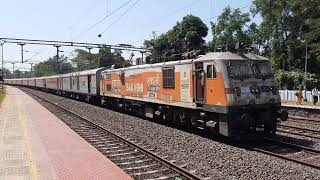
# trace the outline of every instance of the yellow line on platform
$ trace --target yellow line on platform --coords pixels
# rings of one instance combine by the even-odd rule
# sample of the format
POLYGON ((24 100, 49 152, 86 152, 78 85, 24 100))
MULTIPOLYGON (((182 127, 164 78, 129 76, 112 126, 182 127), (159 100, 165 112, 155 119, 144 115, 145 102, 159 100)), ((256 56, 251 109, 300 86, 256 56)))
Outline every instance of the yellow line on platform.
POLYGON ((29 166, 31 171, 32 177, 33 180, 39 180, 39 175, 37 170, 37 166, 34 160, 32 153, 32 146, 30 142, 29 136, 28 135, 28 131, 26 125, 26 118, 23 113, 21 107, 17 108, 18 110, 19 108, 19 115, 21 118, 21 124, 24 130, 24 136, 26 140, 27 144, 28 161, 32 164, 29 166))

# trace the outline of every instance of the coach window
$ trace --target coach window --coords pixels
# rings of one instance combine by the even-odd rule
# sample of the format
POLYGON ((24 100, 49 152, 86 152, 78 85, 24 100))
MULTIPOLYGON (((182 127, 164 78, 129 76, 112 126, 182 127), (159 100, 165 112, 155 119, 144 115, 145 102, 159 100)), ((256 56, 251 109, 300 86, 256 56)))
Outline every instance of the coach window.
POLYGON ((173 88, 175 87, 174 74, 174 67, 166 67, 162 69, 163 86, 165 88, 173 88))
POLYGON ((215 65, 208 65, 207 68, 207 78, 209 79, 213 79, 217 78, 217 74, 216 70, 215 65))

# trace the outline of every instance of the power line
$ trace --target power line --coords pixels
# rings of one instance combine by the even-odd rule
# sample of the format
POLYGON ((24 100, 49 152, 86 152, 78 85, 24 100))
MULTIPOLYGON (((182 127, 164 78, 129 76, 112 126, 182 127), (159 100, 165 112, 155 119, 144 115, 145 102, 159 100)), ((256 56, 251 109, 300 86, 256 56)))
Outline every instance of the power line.
POLYGON ((198 1, 200 0, 196 0, 194 1, 193 1, 185 6, 181 8, 177 9, 176 10, 169 14, 167 15, 169 16, 183 10, 188 8, 196 3, 200 2, 198 1))
POLYGON ((125 15, 141 0, 138 0, 132 5, 123 13, 114 21, 101 33, 98 35, 102 35, 103 34, 108 30, 117 22, 125 15))
MULTIPOLYGON (((221 15, 218 15, 205 19, 206 21, 209 20, 219 17, 221 15)), ((250 5, 246 5, 248 6, 244 6, 239 8, 234 8, 237 9, 241 9, 239 10, 244 9, 252 6, 250 5)))
POLYGON ((73 39, 73 40, 78 38, 82 36, 88 32, 92 29, 97 25, 99 24, 112 15, 121 9, 132 1, 133 0, 129 0, 123 4, 119 7, 109 14, 108 14, 100 20, 96 22, 96 23, 92 25, 85 31, 74 38, 73 39))
MULTIPOLYGON (((165 16, 161 18, 162 19, 166 18, 164 17, 169 17, 174 14, 178 12, 188 8, 193 5, 201 1, 197 0, 194 0, 196 1, 193 1, 188 4, 187 5, 180 8, 175 9, 175 10, 170 13, 169 13, 165 16)), ((141 42, 145 40, 146 39, 143 39, 139 40, 132 42, 132 44, 139 42, 141 42)), ((163 22, 165 21, 161 21, 160 19, 160 17, 158 21, 155 22, 163 22)))

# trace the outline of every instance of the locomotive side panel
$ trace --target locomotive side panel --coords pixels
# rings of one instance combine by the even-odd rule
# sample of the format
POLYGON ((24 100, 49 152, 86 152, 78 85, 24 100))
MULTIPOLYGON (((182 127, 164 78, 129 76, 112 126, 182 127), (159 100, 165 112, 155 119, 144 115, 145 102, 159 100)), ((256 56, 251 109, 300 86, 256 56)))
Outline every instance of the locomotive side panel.
POLYGON ((152 103, 165 104, 175 106, 194 108, 192 90, 192 64, 183 64, 181 65, 175 65, 160 67, 162 66, 155 67, 136 69, 124 69, 120 71, 108 71, 103 72, 103 79, 101 83, 102 90, 101 95, 128 99, 152 103))

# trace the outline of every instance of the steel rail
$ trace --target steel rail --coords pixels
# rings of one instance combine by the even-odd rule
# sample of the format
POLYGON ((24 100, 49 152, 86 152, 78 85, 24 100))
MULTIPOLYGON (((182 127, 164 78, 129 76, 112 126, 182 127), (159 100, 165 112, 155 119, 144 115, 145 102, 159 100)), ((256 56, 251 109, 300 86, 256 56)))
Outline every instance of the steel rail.
POLYGON ((305 128, 298 127, 286 125, 278 125, 278 127, 283 127, 288 128, 295 129, 303 131, 306 131, 314 133, 319 133, 320 135, 320 131, 318 130, 309 129, 305 128))
POLYGON ((72 111, 67 109, 56 103, 51 102, 51 101, 44 98, 31 92, 24 89, 24 90, 33 95, 47 102, 48 103, 53 105, 83 120, 96 128, 106 132, 117 138, 125 143, 138 149, 142 152, 146 154, 146 155, 155 159, 159 161, 168 167, 168 168, 173 170, 185 177, 189 179, 199 180, 204 179, 175 164, 159 156, 145 148, 142 147, 118 135, 103 127, 99 125, 94 123, 87 118, 80 115, 72 111))
POLYGON ((317 122, 320 126, 320 120, 313 118, 308 118, 296 116, 289 116, 288 121, 292 121, 300 123, 310 122, 314 122, 312 123, 317 124, 317 122))
MULTIPOLYGON (((320 166, 315 164, 310 163, 308 162, 283 155, 266 150, 262 148, 254 147, 252 147, 252 149, 258 152, 259 152, 276 157, 287 160, 293 162, 310 167, 320 170, 320 166)), ((301 150, 307 151, 318 154, 318 156, 320 155, 320 151, 318 150, 302 146, 286 142, 270 138, 265 137, 264 139, 267 141, 274 143, 275 143, 296 149, 301 150)))
POLYGON ((320 139, 320 131, 309 129, 292 126, 284 125, 278 125, 278 127, 277 131, 280 132, 296 135, 300 136, 304 136, 304 137, 320 139), (290 131, 290 129, 292 130, 296 130, 296 132, 294 131, 290 131))

